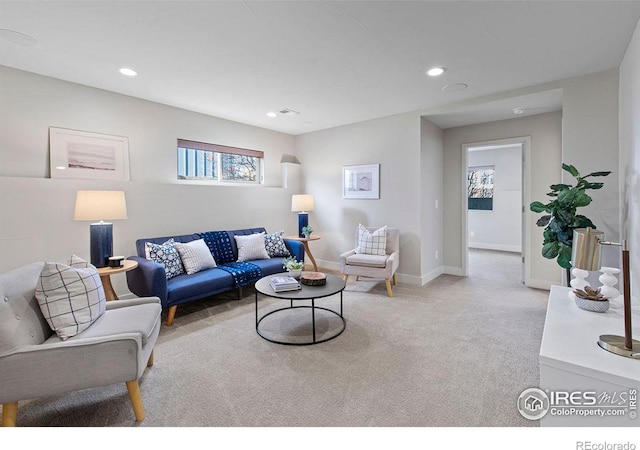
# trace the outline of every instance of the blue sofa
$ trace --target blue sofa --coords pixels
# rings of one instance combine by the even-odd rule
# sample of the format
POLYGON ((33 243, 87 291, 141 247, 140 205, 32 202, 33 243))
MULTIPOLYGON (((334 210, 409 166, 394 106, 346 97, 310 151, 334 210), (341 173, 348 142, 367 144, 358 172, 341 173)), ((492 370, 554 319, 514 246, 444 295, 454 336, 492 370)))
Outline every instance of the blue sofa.
MULTIPOLYGON (((218 267, 201 271, 189 275, 184 273, 167 280, 163 265, 145 258, 145 243, 149 242, 157 244, 161 244, 173 238, 175 242, 185 243, 206 237, 212 233, 227 234, 234 254, 229 259, 237 260, 238 251, 234 236, 240 235, 244 236, 267 231, 263 228, 250 228, 220 232, 206 232, 175 236, 171 236, 137 239, 136 244, 137 255, 126 258, 138 262, 138 267, 126 273, 128 286, 131 292, 138 296, 143 297, 155 296, 160 298, 163 309, 168 309, 167 326, 171 326, 178 305, 232 290, 237 289, 240 297, 242 296, 242 287, 254 282, 261 277, 285 271, 282 257, 274 257, 267 259, 247 261, 253 265, 254 270, 247 276, 238 277, 237 273, 231 273, 218 267)), ((285 245, 293 257, 300 261, 304 261, 304 245, 298 241, 284 239, 285 245)))

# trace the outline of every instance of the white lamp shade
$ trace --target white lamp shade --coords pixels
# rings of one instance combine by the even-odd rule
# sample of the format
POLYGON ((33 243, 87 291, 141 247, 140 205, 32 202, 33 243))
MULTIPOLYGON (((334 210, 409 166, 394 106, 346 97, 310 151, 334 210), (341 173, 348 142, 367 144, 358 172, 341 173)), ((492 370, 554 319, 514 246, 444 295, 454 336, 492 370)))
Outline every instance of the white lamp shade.
POLYGON ((307 194, 303 194, 301 195, 293 195, 292 198, 291 211, 297 212, 306 211, 314 211, 314 196, 307 194))
POLYGON ((127 219, 125 195, 123 191, 77 191, 74 216, 74 220, 108 220, 127 219))

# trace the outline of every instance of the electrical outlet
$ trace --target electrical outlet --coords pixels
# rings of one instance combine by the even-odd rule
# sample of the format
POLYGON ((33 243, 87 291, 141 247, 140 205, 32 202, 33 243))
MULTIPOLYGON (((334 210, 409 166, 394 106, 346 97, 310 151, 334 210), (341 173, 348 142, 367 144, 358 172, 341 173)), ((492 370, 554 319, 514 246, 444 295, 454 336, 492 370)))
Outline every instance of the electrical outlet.
POLYGON ((437 249, 435 252, 435 258, 437 261, 439 257, 439 253, 437 249))
POLYGON ((474 237, 475 236, 475 232, 474 231, 470 231, 469 233, 470 237, 474 237))

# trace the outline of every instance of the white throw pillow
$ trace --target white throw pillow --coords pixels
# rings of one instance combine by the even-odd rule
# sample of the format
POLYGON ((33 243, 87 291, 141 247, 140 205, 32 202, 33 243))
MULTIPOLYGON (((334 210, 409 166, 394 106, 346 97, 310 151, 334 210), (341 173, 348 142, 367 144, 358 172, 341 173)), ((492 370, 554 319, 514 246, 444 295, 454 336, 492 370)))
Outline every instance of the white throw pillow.
POLYGON ((86 329, 106 311, 106 298, 100 277, 95 267, 73 254, 69 265, 57 263, 45 263, 35 290, 35 295, 44 317, 51 328, 63 341, 78 334, 86 329))
POLYGON ((387 226, 382 227, 370 233, 368 229, 361 224, 359 224, 357 235, 357 239, 355 253, 374 255, 382 256, 386 254, 386 236, 387 226))
POLYGON ((238 257, 237 261, 241 262, 250 260, 271 259, 265 247, 265 243, 264 232, 244 236, 234 235, 238 249, 238 257))
POLYGON ((217 266, 209 248, 203 239, 199 239, 186 243, 175 243, 175 246, 180 256, 182 263, 187 274, 193 274, 206 269, 218 267, 217 266))

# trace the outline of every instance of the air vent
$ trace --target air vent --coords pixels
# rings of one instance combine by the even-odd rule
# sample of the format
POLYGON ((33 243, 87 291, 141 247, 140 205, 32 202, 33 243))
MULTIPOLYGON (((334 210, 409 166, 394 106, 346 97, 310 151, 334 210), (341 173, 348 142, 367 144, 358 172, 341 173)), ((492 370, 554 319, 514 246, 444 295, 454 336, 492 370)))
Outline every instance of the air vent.
POLYGON ((292 116, 299 115, 300 113, 287 108, 283 108, 276 111, 279 115, 288 116, 292 116))

